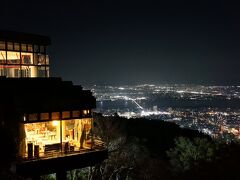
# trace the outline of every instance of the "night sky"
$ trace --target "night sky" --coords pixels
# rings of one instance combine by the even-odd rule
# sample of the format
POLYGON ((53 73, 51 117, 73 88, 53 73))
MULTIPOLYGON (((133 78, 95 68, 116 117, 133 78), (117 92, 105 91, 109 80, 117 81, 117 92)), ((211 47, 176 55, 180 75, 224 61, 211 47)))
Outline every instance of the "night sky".
POLYGON ((33 0, 29 1, 23 0, 2 0, 0 13, 1 21, 0 29, 34 33, 50 36, 53 41, 49 51, 51 59, 51 76, 60 76, 65 80, 71 80, 78 84, 113 84, 117 85, 143 83, 183 83, 220 84, 240 84, 239 70, 240 66, 240 6, 229 1, 194 0, 190 1, 179 0, 157 1, 145 0, 112 0, 99 1, 83 0, 33 0))

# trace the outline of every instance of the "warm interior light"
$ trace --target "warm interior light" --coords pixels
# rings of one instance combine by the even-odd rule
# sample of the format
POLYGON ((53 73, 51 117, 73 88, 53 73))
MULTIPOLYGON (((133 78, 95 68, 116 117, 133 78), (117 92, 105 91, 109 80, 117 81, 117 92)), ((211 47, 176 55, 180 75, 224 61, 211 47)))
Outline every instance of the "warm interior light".
POLYGON ((55 120, 56 121, 52 121, 52 125, 54 126, 58 126, 58 124, 59 122, 55 120))

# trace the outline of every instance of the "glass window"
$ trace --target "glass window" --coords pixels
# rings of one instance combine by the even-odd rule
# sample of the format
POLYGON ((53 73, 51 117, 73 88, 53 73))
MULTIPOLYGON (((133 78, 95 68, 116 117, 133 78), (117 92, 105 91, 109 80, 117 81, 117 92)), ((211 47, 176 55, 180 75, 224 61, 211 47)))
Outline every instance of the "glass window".
POLYGON ((34 64, 37 65, 45 65, 46 64, 45 62, 46 58, 45 60, 45 55, 40 54, 36 54, 35 52, 34 57, 34 64))
POLYGON ((37 77, 38 73, 37 75, 37 66, 29 66, 31 70, 31 77, 37 77))
POLYGON ((13 50, 13 42, 7 42, 7 49, 9 50, 13 50))
POLYGON ((32 123, 28 123, 24 124, 24 129, 26 136, 25 141, 23 141, 23 145, 21 142, 21 146, 20 148, 24 149, 25 153, 21 153, 21 155, 26 157, 30 157, 32 158, 34 156, 39 157, 47 155, 47 156, 52 155, 48 151, 54 148, 56 151, 56 147, 58 147, 60 152, 61 147, 60 140, 60 121, 50 121, 48 122, 32 123))
POLYGON ((7 63, 10 64, 20 64, 20 52, 7 51, 7 63))
POLYGON ((45 65, 45 55, 41 55, 41 53, 38 57, 38 65, 45 65))
POLYGON ((28 44, 27 49, 28 47, 28 52, 33 52, 33 46, 30 44, 28 44))
POLYGON ((30 158, 34 157, 55 156, 55 154, 49 154, 49 150, 54 150, 57 154, 57 150, 61 154, 61 147, 64 153, 70 151, 75 151, 79 152, 80 149, 91 149, 93 144, 92 143, 93 138, 92 135, 92 118, 86 118, 84 119, 61 120, 55 120, 47 122, 28 123, 21 125, 20 129, 25 136, 25 138, 20 144, 20 152, 23 157, 30 157, 30 158))
POLYGON ((46 77, 50 77, 50 73, 48 65, 46 68, 46 77))
POLYGON ((80 111, 72 111, 72 117, 75 118, 79 118, 80 116, 80 111))
POLYGON ((66 120, 62 121, 62 133, 63 131, 62 138, 62 142, 69 143, 69 145, 73 147, 73 151, 74 150, 84 149, 82 148, 90 149, 91 147, 91 123, 92 125, 91 120, 89 117, 88 119, 84 119, 66 120))
POLYGON ((6 76, 9 77, 21 77, 20 65, 7 65, 5 66, 6 72, 6 76))
POLYGON ((36 53, 34 53, 34 65, 38 65, 39 57, 40 56, 36 53))
POLYGON ((23 51, 27 51, 27 45, 25 44, 21 44, 21 50, 23 51))
POLYGON ((62 117, 63 119, 68 118, 70 118, 70 111, 63 111, 62 113, 62 117))
POLYGON ((6 76, 6 69, 4 65, 0 65, 0 76, 6 76))
POLYGON ((18 43, 14 43, 14 50, 16 51, 20 51, 20 44, 18 43))
POLYGON ((22 66, 21 72, 21 76, 24 77, 31 77, 31 72, 29 67, 27 66, 22 66))
POLYGON ((0 49, 5 50, 5 41, 0 41, 0 49))
POLYGON ((45 53, 45 46, 40 46, 40 53, 45 53))
POLYGON ((34 45, 34 52, 38 53, 39 51, 39 46, 38 45, 34 45))
POLYGON ((49 120, 49 113, 41 113, 40 116, 40 120, 49 120))
POLYGON ((46 55, 46 64, 49 65, 49 57, 50 56, 46 55))
POLYGON ((26 53, 22 52, 21 55, 22 60, 22 64, 33 64, 33 54, 31 53, 26 53))
POLYGON ((22 65, 22 70, 21 68, 22 76, 23 77, 37 77, 37 67, 35 66, 30 66, 22 65))
POLYGON ((60 112, 52 112, 52 120, 59 120, 60 118, 60 112))
POLYGON ((37 71, 38 77, 46 77, 46 70, 44 66, 39 66, 38 69, 38 73, 37 71))
POLYGON ((38 114, 36 113, 32 114, 29 114, 28 118, 30 122, 31 121, 37 121, 38 119, 38 114))
POLYGON ((0 63, 2 64, 6 63, 6 51, 0 51, 0 63))

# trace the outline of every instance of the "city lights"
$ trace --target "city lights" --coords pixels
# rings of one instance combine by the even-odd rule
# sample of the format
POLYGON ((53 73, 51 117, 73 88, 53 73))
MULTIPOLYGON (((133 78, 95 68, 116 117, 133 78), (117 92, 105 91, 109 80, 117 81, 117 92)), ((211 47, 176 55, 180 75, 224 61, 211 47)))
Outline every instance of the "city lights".
POLYGON ((194 129, 200 131, 213 137, 219 137, 224 136, 225 133, 233 133, 236 138, 240 138, 240 133, 239 129, 240 125, 240 109, 238 108, 240 104, 240 86, 213 86, 191 85, 154 85, 142 84, 144 85, 126 86, 99 86, 89 87, 96 97, 98 102, 96 111, 101 113, 105 116, 110 116, 116 113, 121 117, 130 118, 139 118, 143 117, 145 118, 162 120, 178 124, 181 127, 194 129))

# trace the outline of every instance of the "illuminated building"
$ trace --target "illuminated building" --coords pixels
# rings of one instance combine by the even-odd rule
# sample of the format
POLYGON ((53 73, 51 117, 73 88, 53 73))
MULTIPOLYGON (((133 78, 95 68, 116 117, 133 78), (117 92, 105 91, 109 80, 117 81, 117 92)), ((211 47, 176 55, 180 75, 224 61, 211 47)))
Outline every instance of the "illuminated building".
POLYGON ((67 170, 75 169, 93 165, 102 161, 107 158, 107 151, 102 147, 97 146, 94 142, 92 110, 96 105, 96 99, 89 90, 83 90, 81 86, 77 85, 73 85, 71 81, 64 81, 60 78, 48 77, 49 73, 49 68, 48 59, 46 55, 46 46, 50 44, 49 38, 45 37, 12 32, 1 35, 1 42, 5 43, 7 50, 3 50, 3 46, 0 52, 5 54, 1 67, 1 74, 6 76, 0 77, 1 91, 2 97, 0 103, 0 125, 6 128, 17 137, 18 160, 16 162, 16 173, 20 174, 27 177, 39 176, 44 174, 57 173, 57 177, 64 179, 67 170), (25 52, 15 49, 15 38, 17 45, 22 46, 25 42, 27 49, 34 52, 25 52), (39 48, 43 47, 42 54, 34 53, 36 44, 39 48), (40 56, 44 56, 44 63, 35 62, 40 56), (8 54, 19 53, 18 60, 8 54), (14 52, 8 47, 8 42, 13 43, 14 52), (6 36, 5 40, 2 38, 6 36))
POLYGON ((48 37, 42 36, 23 33, 18 33, 5 31, 0 33, 0 76, 13 77, 49 77, 49 58, 47 54, 47 46, 50 45, 50 40, 48 37))

